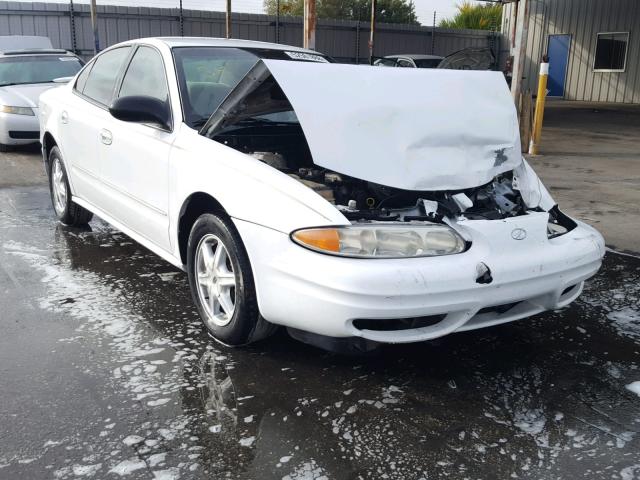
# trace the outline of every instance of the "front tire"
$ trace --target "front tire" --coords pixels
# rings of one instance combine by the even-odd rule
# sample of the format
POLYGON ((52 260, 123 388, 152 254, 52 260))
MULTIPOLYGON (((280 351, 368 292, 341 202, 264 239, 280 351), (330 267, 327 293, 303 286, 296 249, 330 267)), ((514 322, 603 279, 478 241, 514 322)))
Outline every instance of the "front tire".
POLYGON ((94 214, 73 202, 67 174, 62 157, 61 153, 58 147, 53 147, 48 158, 49 171, 48 172, 50 192, 53 206, 57 217, 60 222, 66 225, 75 227, 88 225, 94 214))
POLYGON ((229 219, 213 214, 203 214, 197 219, 192 228, 187 247, 187 271, 192 294, 196 306, 206 328, 215 339, 227 345, 236 346, 247 344, 269 336, 277 328, 262 318, 259 313, 251 265, 239 234, 229 219))

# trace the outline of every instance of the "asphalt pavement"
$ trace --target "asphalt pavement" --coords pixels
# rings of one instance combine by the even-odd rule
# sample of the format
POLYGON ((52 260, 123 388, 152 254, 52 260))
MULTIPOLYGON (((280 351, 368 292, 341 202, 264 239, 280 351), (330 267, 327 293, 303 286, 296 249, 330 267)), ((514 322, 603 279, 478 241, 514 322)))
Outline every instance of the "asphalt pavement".
POLYGON ((7 155, 0 162, 0 288, 0 479, 122 478, 127 479, 502 479, 640 479, 640 382, 640 344, 640 257, 609 252, 600 273, 588 283, 583 296, 569 307, 498 327, 452 335, 432 342, 385 347, 374 356, 353 358, 335 355, 301 344, 283 333, 248 348, 229 349, 208 338, 191 302, 186 275, 96 218, 87 230, 72 229, 56 224, 44 181, 21 172, 21 160, 7 155))
POLYGON ((603 234, 608 245, 623 251, 640 252, 640 105, 600 104, 559 101, 550 101, 545 111, 545 124, 542 137, 542 155, 528 158, 532 165, 563 210, 599 229, 603 234))

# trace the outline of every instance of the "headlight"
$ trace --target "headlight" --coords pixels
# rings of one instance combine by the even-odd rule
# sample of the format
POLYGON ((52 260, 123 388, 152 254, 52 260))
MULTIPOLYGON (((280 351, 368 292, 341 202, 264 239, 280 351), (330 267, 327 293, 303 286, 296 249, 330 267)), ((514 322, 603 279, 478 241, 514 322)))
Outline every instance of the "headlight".
POLYGON ((14 106, 0 105, 0 112, 21 115, 34 116, 33 110, 29 107, 18 107, 14 106))
POLYGON ((438 224, 422 225, 404 225, 372 224, 340 227, 326 227, 296 230, 290 235, 293 241, 302 246, 318 252, 347 257, 366 258, 396 258, 425 257, 456 254, 465 251, 466 243, 454 230, 447 226, 438 224))

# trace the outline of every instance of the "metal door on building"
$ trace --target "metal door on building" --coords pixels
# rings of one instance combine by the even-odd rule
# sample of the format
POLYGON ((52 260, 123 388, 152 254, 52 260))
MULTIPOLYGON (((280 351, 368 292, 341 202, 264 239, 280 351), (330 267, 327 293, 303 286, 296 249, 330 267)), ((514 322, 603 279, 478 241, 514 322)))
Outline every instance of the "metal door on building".
POLYGON ((567 34, 560 34, 558 35, 549 35, 548 53, 549 59, 548 96, 557 97, 563 97, 564 94, 571 39, 571 35, 567 34))

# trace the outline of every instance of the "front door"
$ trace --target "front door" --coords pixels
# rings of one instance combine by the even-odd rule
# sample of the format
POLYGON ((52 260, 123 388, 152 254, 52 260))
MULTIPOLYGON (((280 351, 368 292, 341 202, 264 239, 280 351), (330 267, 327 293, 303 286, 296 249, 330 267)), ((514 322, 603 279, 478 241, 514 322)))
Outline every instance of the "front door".
POLYGON ((564 97, 565 84, 571 39, 571 35, 567 34, 561 34, 559 35, 550 35, 549 39, 548 54, 549 58, 548 95, 554 97, 564 97))
MULTIPOLYGON (((169 157, 175 134, 167 129, 157 125, 124 122, 111 117, 110 121, 101 126, 99 148, 100 152, 101 180, 106 198, 101 204, 108 207, 107 213, 137 233, 161 248, 170 252, 168 206, 169 157)), ((168 84, 163 61, 159 51, 149 46, 139 46, 132 57, 115 98, 130 96, 143 96, 152 97, 169 104, 168 84)))

